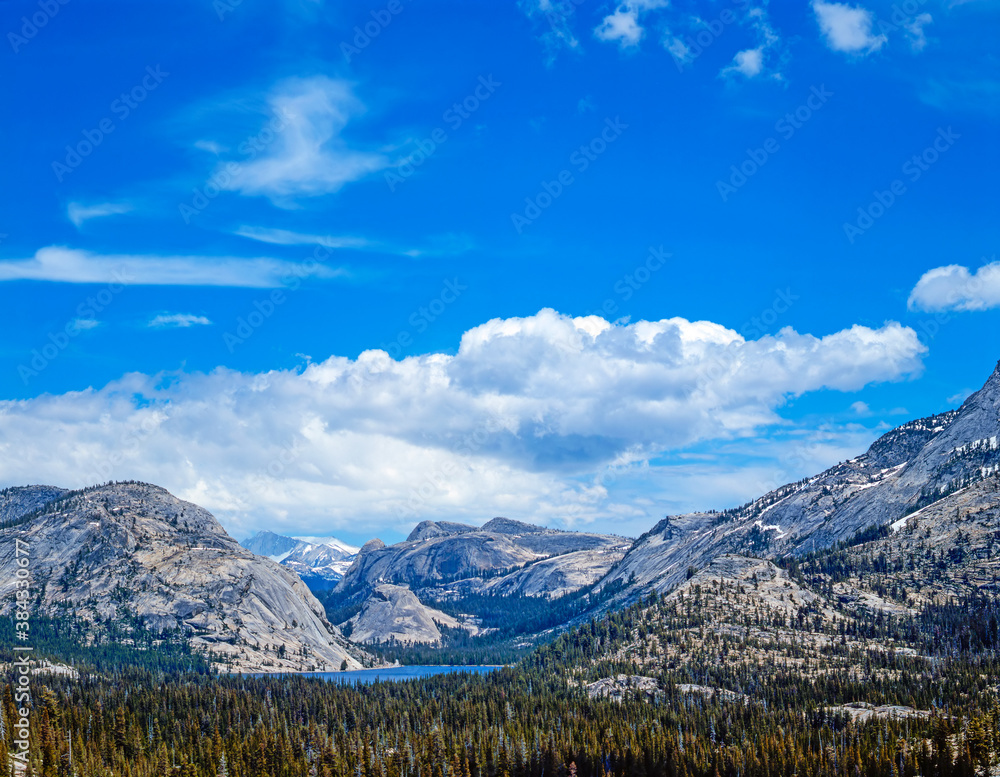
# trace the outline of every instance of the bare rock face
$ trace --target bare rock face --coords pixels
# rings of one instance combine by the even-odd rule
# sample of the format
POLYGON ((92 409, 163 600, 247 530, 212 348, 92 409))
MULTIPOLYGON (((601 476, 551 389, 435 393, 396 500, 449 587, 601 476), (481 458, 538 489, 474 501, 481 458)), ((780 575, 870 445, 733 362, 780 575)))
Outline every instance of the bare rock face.
POLYGON ((465 627, 458 620, 438 610, 424 606, 409 588, 388 584, 381 584, 376 586, 372 594, 366 601, 360 613, 353 621, 352 640, 358 643, 387 642, 396 642, 404 644, 441 644, 442 636, 439 626, 455 629, 465 627))
POLYGON ((358 556, 368 553, 370 553, 380 549, 386 547, 384 542, 378 538, 374 538, 366 542, 359 551, 358 556))
POLYGON ((65 489, 49 486, 39 485, 0 489, 0 528, 23 517, 68 493, 65 489))
POLYGON ((585 690, 590 698, 606 698, 620 703, 625 697, 641 694, 652 701, 661 691, 659 682, 655 677, 619 674, 614 677, 601 679, 585 686, 585 690))
POLYGON ((442 521, 437 522, 426 520, 418 524, 411 532, 406 541, 412 541, 467 532, 477 530, 474 526, 452 522, 442 521))
POLYGON ((455 585, 466 593, 483 592, 491 581, 515 574, 503 588, 504 592, 540 596, 575 590, 599 578, 618 558, 606 552, 629 545, 630 541, 617 537, 579 532, 558 531, 496 517, 480 528, 454 524, 423 522, 413 531, 407 541, 389 546, 373 539, 364 545, 335 591, 340 595, 367 594, 378 584, 385 582, 417 589, 455 585), (525 565, 547 561, 553 561, 528 574, 525 565), (554 562, 554 557, 567 556, 560 562, 554 562), (551 592, 546 586, 549 581, 553 586, 551 592))
POLYGON ((639 587, 667 591, 685 579, 689 568, 705 568, 715 557, 729 553, 774 558, 789 554, 800 555, 853 538, 859 531, 890 524, 967 487, 995 476, 1000 470, 1000 363, 988 381, 957 410, 908 423, 879 438, 865 454, 831 468, 817 476, 783 486, 740 508, 728 511, 669 516, 643 535, 603 582, 635 583, 639 587))
POLYGON ((517 536, 538 533, 544 534, 547 530, 545 528, 535 525, 502 517, 495 517, 482 526, 481 530, 485 532, 497 534, 505 534, 517 536))
POLYGON ((225 659, 231 671, 337 670, 345 660, 350 668, 360 668, 365 654, 353 650, 326 618, 322 606, 294 573, 241 547, 204 508, 179 500, 158 486, 130 483, 108 485, 75 492, 65 492, 25 517, 22 524, 0 530, 0 612, 10 612, 14 590, 14 540, 19 539, 29 546, 33 587, 46 614, 71 614, 90 622, 127 615, 139 616, 152 630, 179 629, 188 634, 191 645, 225 659))
POLYGON ((361 606, 361 612, 351 620, 353 642, 441 643, 440 625, 477 632, 473 623, 461 623, 422 602, 458 601, 469 595, 523 596, 553 598, 572 593, 597 582, 619 561, 631 543, 631 539, 590 533, 554 530, 504 518, 494 518, 479 528, 457 523, 422 521, 405 541, 388 547, 378 539, 366 542, 332 595, 340 605, 361 606))
POLYGON ((543 559, 505 576, 487 581, 482 592, 507 596, 516 594, 533 597, 558 598, 595 583, 622 559, 631 543, 623 542, 615 546, 572 552, 543 559))

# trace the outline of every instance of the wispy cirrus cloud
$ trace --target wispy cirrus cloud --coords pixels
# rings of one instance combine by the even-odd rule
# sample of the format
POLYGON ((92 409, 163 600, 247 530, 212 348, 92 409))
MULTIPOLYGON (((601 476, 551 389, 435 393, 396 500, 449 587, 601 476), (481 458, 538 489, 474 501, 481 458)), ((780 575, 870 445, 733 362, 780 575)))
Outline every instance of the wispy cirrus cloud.
POLYGON ((928 79, 920 92, 920 100, 926 104, 942 110, 980 113, 996 117, 1000 112, 1000 80, 974 72, 969 72, 956 76, 939 75, 928 79))
POLYGON ((92 219, 128 213, 134 209, 130 203, 113 203, 109 202, 86 205, 76 202, 70 202, 67 208, 67 215, 69 219, 78 229, 87 221, 92 219))
POLYGON ((244 225, 234 230, 233 234, 250 239, 275 245, 292 246, 318 244, 330 249, 342 248, 355 249, 366 248, 372 246, 373 242, 364 238, 348 236, 339 236, 305 233, 283 229, 248 226, 244 225))
POLYGON ((267 258, 249 258, 206 256, 106 255, 60 246, 51 246, 38 250, 32 258, 17 260, 0 260, 0 282, 19 281, 39 281, 82 284, 107 284, 173 286, 215 286, 269 288, 281 286, 284 278, 314 276, 320 278, 332 278, 345 274, 340 269, 314 263, 306 264, 267 258))
POLYGON ((724 77, 741 76, 747 79, 752 79, 762 75, 768 75, 776 79, 781 79, 781 73, 773 67, 767 67, 768 59, 773 60, 781 40, 770 22, 766 8, 762 6, 750 8, 746 13, 743 21, 754 30, 759 44, 755 47, 739 51, 735 54, 731 64, 720 70, 720 76, 724 77))
POLYGON ((529 18, 536 22, 543 22, 547 28, 538 35, 546 51, 546 63, 552 64, 560 50, 580 50, 581 46, 572 29, 572 23, 575 16, 576 6, 583 0, 520 0, 518 5, 529 18))
POLYGON ((873 30, 875 20, 872 12, 860 6, 852 6, 845 3, 827 2, 820 0, 813 0, 812 7, 821 31, 825 38, 828 47, 832 50, 850 54, 863 55, 875 52, 885 45, 887 38, 884 34, 875 34, 873 30))
POLYGON ((911 20, 905 23, 904 28, 911 45, 911 49, 918 52, 923 50, 926 46, 927 42, 926 34, 924 28, 932 22, 933 18, 931 14, 925 12, 918 15, 911 20))
POLYGON ((195 326, 202 326, 211 325, 212 321, 205 316, 183 313, 165 313, 157 315, 148 322, 147 327, 154 329, 187 328, 195 326))
POLYGON ((364 112, 365 108, 346 81, 317 76, 311 78, 291 79, 280 84, 269 99, 271 113, 281 119, 281 125, 273 142, 259 157, 243 164, 239 176, 235 176, 227 187, 244 195, 265 196, 277 201, 328 194, 338 191, 345 185, 389 166, 389 159, 382 154, 352 148, 342 134, 349 122, 364 112))
POLYGON ((343 236, 327 235, 272 228, 248 226, 244 225, 233 231, 236 235, 261 242, 282 246, 319 245, 331 250, 340 249, 362 251, 415 258, 434 256, 455 256, 465 253, 474 246, 472 239, 462 234, 447 234, 427 238, 421 246, 401 246, 382 241, 353 236, 343 236))

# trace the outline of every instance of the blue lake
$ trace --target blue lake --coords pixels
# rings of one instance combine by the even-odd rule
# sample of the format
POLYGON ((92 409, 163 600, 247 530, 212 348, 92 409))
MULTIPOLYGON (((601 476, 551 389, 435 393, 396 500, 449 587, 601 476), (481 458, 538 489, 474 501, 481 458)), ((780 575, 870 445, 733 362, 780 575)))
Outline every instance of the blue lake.
MULTIPOLYGON (((353 684, 368 684, 378 681, 402 681, 422 678, 440 674, 463 672, 475 674, 484 674, 497 670, 501 666, 471 666, 413 665, 374 669, 369 669, 338 672, 312 672, 296 673, 296 676, 322 678, 332 682, 343 682, 353 684)), ((254 676, 275 676, 255 674, 254 676)))

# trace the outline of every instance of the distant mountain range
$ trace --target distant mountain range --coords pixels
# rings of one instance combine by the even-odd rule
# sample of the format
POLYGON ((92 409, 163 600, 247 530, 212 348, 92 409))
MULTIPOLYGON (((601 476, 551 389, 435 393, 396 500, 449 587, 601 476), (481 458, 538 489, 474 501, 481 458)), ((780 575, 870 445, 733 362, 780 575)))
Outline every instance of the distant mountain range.
POLYGON ((457 523, 425 521, 417 525, 405 541, 389 546, 374 538, 363 546, 329 598, 342 608, 353 602, 360 606, 360 613, 349 621, 355 628, 352 639, 363 633, 365 642, 439 643, 440 632, 428 624, 479 631, 471 617, 458 621, 437 611, 433 604, 448 600, 460 607, 463 599, 477 595, 553 599, 575 592, 600 580, 622 557, 633 541, 627 538, 582 532, 558 531, 497 516, 479 527, 457 523))
POLYGON ((314 592, 330 590, 340 581, 358 553, 359 548, 351 546, 333 537, 288 537, 268 531, 262 531, 240 543, 243 547, 258 555, 266 557, 293 570, 314 592))
POLYGON ((377 539, 364 545, 335 590, 341 594, 353 594, 384 582, 406 585, 414 589, 436 589, 440 595, 490 592, 552 597, 567 593, 599 580, 622 556, 632 541, 626 538, 582 532, 559 531, 505 518, 495 518, 478 527, 453 523, 424 521, 415 528, 404 542, 387 546, 377 539))
POLYGON ((561 627, 634 600, 652 590, 667 594, 698 580, 746 579, 747 569, 773 570, 767 565, 843 544, 848 546, 891 534, 909 551, 926 537, 948 534, 942 551, 958 559, 971 531, 955 516, 976 510, 978 552, 992 553, 1000 537, 1000 526, 994 527, 1000 491, 1000 363, 984 386, 958 409, 903 425, 883 435, 863 454, 732 509, 668 516, 637 540, 585 532, 558 531, 499 517, 478 526, 426 520, 416 526, 405 541, 388 546, 376 538, 357 549, 330 537, 287 537, 263 531, 239 546, 208 512, 149 484, 118 483, 72 492, 47 485, 0 490, 0 613, 13 607, 15 538, 27 539, 32 549, 32 571, 42 612, 78 617, 93 625, 125 614, 138 615, 151 629, 182 629, 192 645, 226 659, 233 668, 262 669, 358 666, 373 659, 344 638, 304 583, 323 593, 327 612, 361 643, 440 644, 448 628, 480 632, 473 609, 463 609, 465 602, 530 601, 566 615, 561 627), (560 610, 560 602, 585 594, 575 609, 560 610), (920 537, 899 534, 913 523, 920 526, 920 537))

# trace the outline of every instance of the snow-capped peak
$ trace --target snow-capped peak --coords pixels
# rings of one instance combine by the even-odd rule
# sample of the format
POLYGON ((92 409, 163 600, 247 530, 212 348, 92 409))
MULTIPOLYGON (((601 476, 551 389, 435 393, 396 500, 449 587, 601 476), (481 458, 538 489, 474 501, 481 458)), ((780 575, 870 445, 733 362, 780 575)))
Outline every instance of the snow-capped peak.
POLYGON ((360 548, 345 543, 334 537, 320 537, 296 536, 291 538, 310 545, 321 545, 330 547, 341 551, 349 555, 353 555, 358 553, 360 548))

